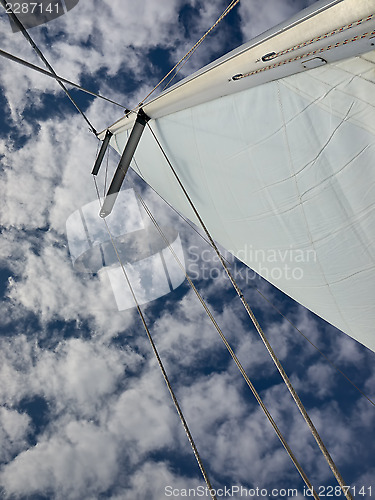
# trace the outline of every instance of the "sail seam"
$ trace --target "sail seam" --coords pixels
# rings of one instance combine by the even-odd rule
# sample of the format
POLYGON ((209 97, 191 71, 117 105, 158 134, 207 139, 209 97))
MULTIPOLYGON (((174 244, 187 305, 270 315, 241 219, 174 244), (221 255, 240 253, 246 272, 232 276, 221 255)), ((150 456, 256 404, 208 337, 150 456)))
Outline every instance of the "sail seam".
MULTIPOLYGON (((293 174, 296 189, 299 199, 299 203, 308 236, 310 240, 310 245, 314 250, 317 260, 317 264, 319 267, 325 282, 325 286, 330 295, 338 313, 348 330, 353 334, 353 333, 341 310, 333 293, 321 262, 318 257, 319 254, 316 249, 316 241, 313 239, 306 213, 305 206, 302 200, 302 197, 298 183, 297 174, 307 167, 307 165, 298 172, 294 172, 293 161, 285 119, 284 111, 279 84, 278 85, 278 99, 281 112, 286 143, 289 155, 289 161, 293 174)), ((325 143, 320 149, 318 153, 309 165, 313 165, 330 142, 337 131, 344 122, 345 118, 343 118, 333 131, 325 143)), ((353 102, 345 115, 348 116, 353 105, 353 102)))

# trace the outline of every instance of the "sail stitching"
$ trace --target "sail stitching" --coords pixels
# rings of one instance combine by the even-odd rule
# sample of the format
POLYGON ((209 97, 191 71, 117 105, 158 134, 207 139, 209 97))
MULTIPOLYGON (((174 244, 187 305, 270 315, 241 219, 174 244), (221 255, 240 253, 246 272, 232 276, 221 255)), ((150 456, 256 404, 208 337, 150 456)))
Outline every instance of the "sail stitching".
MULTIPOLYGON (((321 147, 316 156, 306 165, 300 170, 293 175, 300 202, 299 202, 309 237, 311 246, 314 250, 316 255, 319 255, 316 251, 316 240, 313 240, 305 210, 305 207, 302 198, 309 190, 301 194, 300 191, 297 176, 303 169, 313 166, 321 156, 330 143, 333 139, 339 128, 343 126, 350 116, 351 111, 354 105, 354 101, 352 101, 345 114, 331 133, 327 140, 321 147)), ((338 312, 348 331, 350 331, 355 339, 355 333, 349 324, 342 310, 339 306, 332 290, 332 286, 341 280, 336 281, 328 280, 326 271, 325 271, 319 259, 318 258, 318 263, 321 273, 324 278, 325 284, 329 292, 338 312)), ((278 88, 278 97, 281 113, 283 120, 283 125, 289 157, 290 164, 293 165, 292 155, 289 142, 284 114, 284 110, 281 97, 279 82, 277 82, 278 88)), ((342 203, 336 192, 334 192, 336 196, 336 200, 343 212, 345 212, 346 218, 348 221, 350 218, 346 209, 342 203)), ((357 239, 363 243, 363 247, 366 248, 366 246, 362 240, 361 235, 354 227, 353 230, 356 234, 357 239)), ((372 256, 367 249, 366 253, 372 262, 372 256)), ((345 280, 358 273, 354 273, 351 275, 345 276, 345 280)), ((350 81, 355 79, 357 75, 354 75, 350 81)), ((329 181, 330 178, 324 180, 324 182, 329 181)), ((341 172, 341 168, 337 173, 341 172)), ((367 147, 362 150, 363 152, 367 147)))
POLYGON ((307 424, 328 464, 331 469, 347 499, 352 500, 352 497, 337 467, 324 444, 318 432, 310 418, 300 399, 275 353, 272 348, 261 327, 238 285, 232 275, 228 267, 225 263, 218 248, 181 181, 177 173, 163 148, 151 127, 149 123, 147 124, 155 140, 186 198, 200 223, 219 259, 235 290, 254 325, 282 378, 307 424))
MULTIPOLYGON (((119 253, 106 219, 104 218, 104 222, 112 245, 132 296, 139 315, 143 325, 162 374, 172 399, 189 441, 201 472, 209 491, 210 495, 213 500, 217 500, 207 474, 204 467, 200 456, 192 435, 186 421, 181 408, 175 395, 171 385, 167 374, 149 329, 143 313, 138 301, 126 270, 119 253)), ((99 203, 101 206, 101 200, 98 185, 95 176, 93 177, 99 203)))
MULTIPOLYGON (((298 205, 300 206, 304 222, 308 235, 310 241, 310 245, 313 249, 317 257, 319 253, 316 250, 316 242, 313 240, 309 224, 307 219, 305 207, 303 202, 298 183, 297 176, 301 171, 309 166, 311 167, 323 153, 325 149, 332 140, 335 134, 345 121, 345 118, 348 116, 353 105, 352 103, 344 118, 339 123, 332 132, 313 160, 303 167, 299 172, 295 172, 293 166, 292 152, 291 151, 285 120, 284 109, 281 97, 279 82, 277 80, 277 88, 278 100, 283 123, 283 128, 289 159, 289 163, 292 169, 295 186, 298 195, 299 201, 298 205)), ((333 293, 325 272, 319 259, 317 258, 317 263, 325 282, 325 285, 335 305, 336 309, 345 325, 348 330, 353 333, 342 312, 333 293)))

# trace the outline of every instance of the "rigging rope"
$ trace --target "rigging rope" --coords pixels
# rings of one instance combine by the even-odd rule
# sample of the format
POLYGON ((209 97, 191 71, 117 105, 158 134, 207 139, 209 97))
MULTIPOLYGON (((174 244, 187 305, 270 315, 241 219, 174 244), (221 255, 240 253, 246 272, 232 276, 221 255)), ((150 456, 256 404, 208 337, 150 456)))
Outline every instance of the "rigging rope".
POLYGON ((311 346, 315 348, 322 357, 336 370, 364 397, 375 407, 374 401, 370 398, 356 385, 354 383, 349 377, 328 358, 306 335, 277 308, 265 295, 256 288, 255 289, 265 301, 266 300, 287 322, 309 342, 311 346))
MULTIPOLYGON (((145 102, 153 93, 172 73, 183 61, 184 65, 193 53, 209 34, 221 21, 239 2, 241 0, 232 0, 221 15, 213 25, 209 29, 194 45, 175 65, 159 82, 145 97, 138 105, 135 109, 136 110, 142 106, 143 106, 145 102)), ((182 67, 176 72, 176 73, 167 83, 163 90, 167 87, 174 77, 175 77, 182 67)))
MULTIPOLYGON (((190 285, 220 336, 223 342, 248 386, 262 409, 303 480, 316 500, 320 499, 285 439, 249 378, 226 338, 221 330, 209 308, 195 286, 161 228, 138 192, 136 191, 139 200, 148 215, 167 245, 172 254, 185 275, 190 285)), ((216 498, 211 492, 212 488, 191 435, 176 398, 171 387, 167 376, 140 307, 121 259, 105 218, 104 219, 107 231, 130 290, 147 335, 164 377, 166 383, 179 415, 203 476, 209 488, 212 498, 216 500, 216 498)), ((98 199, 100 204, 100 195, 96 177, 93 176, 98 199)))
MULTIPOLYGON (((112 245, 132 296, 139 315, 143 325, 162 374, 172 399, 189 441, 201 472, 213 500, 217 500, 213 492, 214 491, 204 467, 199 453, 180 406, 171 385, 167 374, 150 332, 141 308, 136 297, 134 290, 131 284, 127 273, 123 264, 116 245, 106 219, 104 218, 104 222, 112 245)), ((101 205, 99 190, 95 176, 93 176, 94 181, 99 203, 101 205)))
POLYGON ((58 82, 66 83, 82 91, 95 97, 99 98, 116 105, 124 109, 128 109, 126 107, 120 104, 115 101, 87 89, 69 80, 59 76, 42 68, 31 63, 23 59, 13 55, 5 51, 0 49, 0 56, 1 56, 18 63, 31 69, 35 71, 50 77, 54 79, 58 82))
MULTIPOLYGON (((254 286, 254 290, 276 310, 299 334, 309 342, 311 346, 315 348, 320 355, 341 375, 364 397, 375 407, 375 402, 360 389, 354 382, 321 351, 303 332, 280 311, 260 290, 255 287, 254 286)), ((199 237, 204 241, 212 248, 210 243, 197 229, 190 221, 179 212, 166 200, 150 185, 147 186, 154 192, 192 229, 196 232, 199 237)), ((133 171, 144 183, 144 180, 138 172, 134 168, 133 171)), ((134 156, 133 160, 139 172, 141 171, 134 156)), ((223 259, 230 265, 230 261, 221 254, 223 259)))
MULTIPOLYGON (((38 56, 43 62, 50 72, 56 77, 58 77, 54 70, 28 33, 26 29, 16 15, 13 13, 12 6, 7 3, 6 0, 0 0, 2 5, 14 22, 21 31, 23 35, 30 44, 38 56)), ((70 94, 68 90, 62 82, 58 80, 58 83, 73 104, 89 126, 90 130, 97 136, 97 132, 85 114, 80 108, 73 98, 70 94)))
POLYGON ((300 399, 281 364, 264 333, 254 314, 246 300, 241 290, 232 275, 210 233, 204 223, 172 164, 162 146, 151 127, 149 122, 147 124, 160 150, 193 211, 217 255, 221 263, 244 307, 255 327, 264 344, 295 402, 317 443, 321 451, 333 473, 345 496, 349 500, 353 500, 348 488, 345 483, 339 471, 323 442, 318 432, 310 418, 300 399))
POLYGON ((184 273, 189 285, 196 295, 215 328, 219 334, 224 344, 240 372, 264 413, 274 429, 277 435, 292 461, 302 478, 316 500, 319 498, 305 473, 278 427, 251 381, 241 363, 235 354, 203 298, 195 286, 182 263, 156 220, 139 193, 136 192, 139 200, 148 215, 161 236, 164 240, 180 268, 184 273))
MULTIPOLYGON (((370 32, 365 32, 361 35, 357 35, 351 38, 346 39, 329 45, 294 57, 289 59, 280 61, 276 63, 242 74, 238 74, 231 78, 234 80, 238 80, 249 77, 251 76, 293 62, 331 50, 365 38, 372 38, 375 34, 375 29, 370 32)), ((325 34, 299 44, 284 50, 277 53, 272 53, 267 56, 264 56, 263 61, 268 61, 289 53, 335 35, 344 31, 360 25, 371 20, 375 17, 375 14, 372 14, 367 17, 336 29, 331 32, 325 34)))
MULTIPOLYGON (((320 355, 341 375, 364 397, 375 407, 375 402, 368 396, 337 366, 292 322, 257 288, 254 285, 254 290, 266 301, 274 308, 276 312, 286 320, 302 337, 309 342, 311 346, 315 348, 320 355)), ((212 248, 210 243, 197 229, 190 221, 179 212, 166 200, 150 185, 147 186, 154 192, 177 214, 190 228, 196 232, 198 236, 212 248)), ((134 156, 133 160, 140 173, 141 171, 134 156)), ((133 171, 140 179, 144 180, 137 171, 133 169, 133 171)), ((223 259, 230 265, 230 261, 221 254, 223 259)))
MULTIPOLYGON (((150 185, 147 185, 150 189, 170 207, 192 230, 196 232, 198 236, 210 246, 211 246, 210 243, 198 230, 188 219, 179 212, 165 199, 150 185)), ((138 173, 134 168, 133 171, 143 182, 145 182, 142 176, 140 175, 141 171, 139 167, 135 158, 133 156, 133 160, 136 166, 136 167, 140 173, 138 173)), ((223 257, 226 261, 229 265, 229 261, 223 257)))

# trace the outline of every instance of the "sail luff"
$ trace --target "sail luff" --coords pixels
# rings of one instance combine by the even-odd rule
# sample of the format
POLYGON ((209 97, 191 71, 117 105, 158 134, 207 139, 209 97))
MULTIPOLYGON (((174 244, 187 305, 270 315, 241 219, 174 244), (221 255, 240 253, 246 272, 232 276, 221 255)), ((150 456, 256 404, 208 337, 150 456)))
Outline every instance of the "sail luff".
MULTIPOLYGON (((375 30, 374 2, 353 2, 349 0, 330 7, 343 10, 340 20, 353 21, 341 32, 336 20, 339 16, 330 16, 334 39, 325 40, 326 26, 321 27, 320 39, 302 48, 309 53, 335 41, 334 45, 308 69, 298 47, 291 46, 295 61, 260 73, 264 83, 256 82, 257 74, 234 82, 223 81, 223 85, 244 85, 243 89, 215 98, 218 87, 213 86, 213 96, 207 97, 204 82, 200 94, 190 94, 200 79, 209 82, 208 76, 222 70, 225 62, 177 86, 145 106, 152 128, 166 151, 215 240, 266 279, 301 304, 371 349, 375 350, 373 327, 375 316, 373 304, 375 277, 375 250, 373 246, 375 182, 372 166, 375 161, 375 116, 374 81, 375 53, 373 49, 375 30), (189 94, 180 104, 181 110, 170 113, 173 102, 167 99, 182 92, 189 94), (190 99, 197 99, 198 104, 185 108, 190 99)), ((195 215, 182 196, 150 134, 146 131, 140 143, 134 168, 169 203, 195 223, 195 215)), ((132 119, 128 117, 113 126, 116 146, 121 154, 132 119)), ((260 53, 271 53, 268 47, 256 46, 260 53)), ((282 45, 275 48, 284 53, 288 46, 282 45)), ((303 43, 304 39, 289 40, 303 43)), ((315 18, 312 14, 305 23, 315 18)))

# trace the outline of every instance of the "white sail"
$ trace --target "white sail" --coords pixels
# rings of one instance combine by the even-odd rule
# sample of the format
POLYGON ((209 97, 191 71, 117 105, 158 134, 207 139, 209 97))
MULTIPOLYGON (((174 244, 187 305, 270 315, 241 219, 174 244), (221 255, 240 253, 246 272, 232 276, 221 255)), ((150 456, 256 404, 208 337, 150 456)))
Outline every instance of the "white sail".
MULTIPOLYGON (((143 107, 151 118, 150 125, 156 134, 213 237, 246 264, 294 299, 369 348, 375 350, 374 324, 375 270, 374 262, 375 208, 375 52, 371 51, 375 40, 374 1, 318 2, 318 8, 306 10, 299 16, 212 64, 143 107), (274 52, 281 55, 262 62, 262 56, 274 52), (237 74, 245 75, 237 81, 230 78, 237 74)), ((194 221, 194 216, 150 132, 146 129, 136 154, 136 162, 133 166, 158 193, 182 213, 194 221)), ((112 144, 122 152, 133 120, 125 118, 110 128, 115 134, 112 144)))

